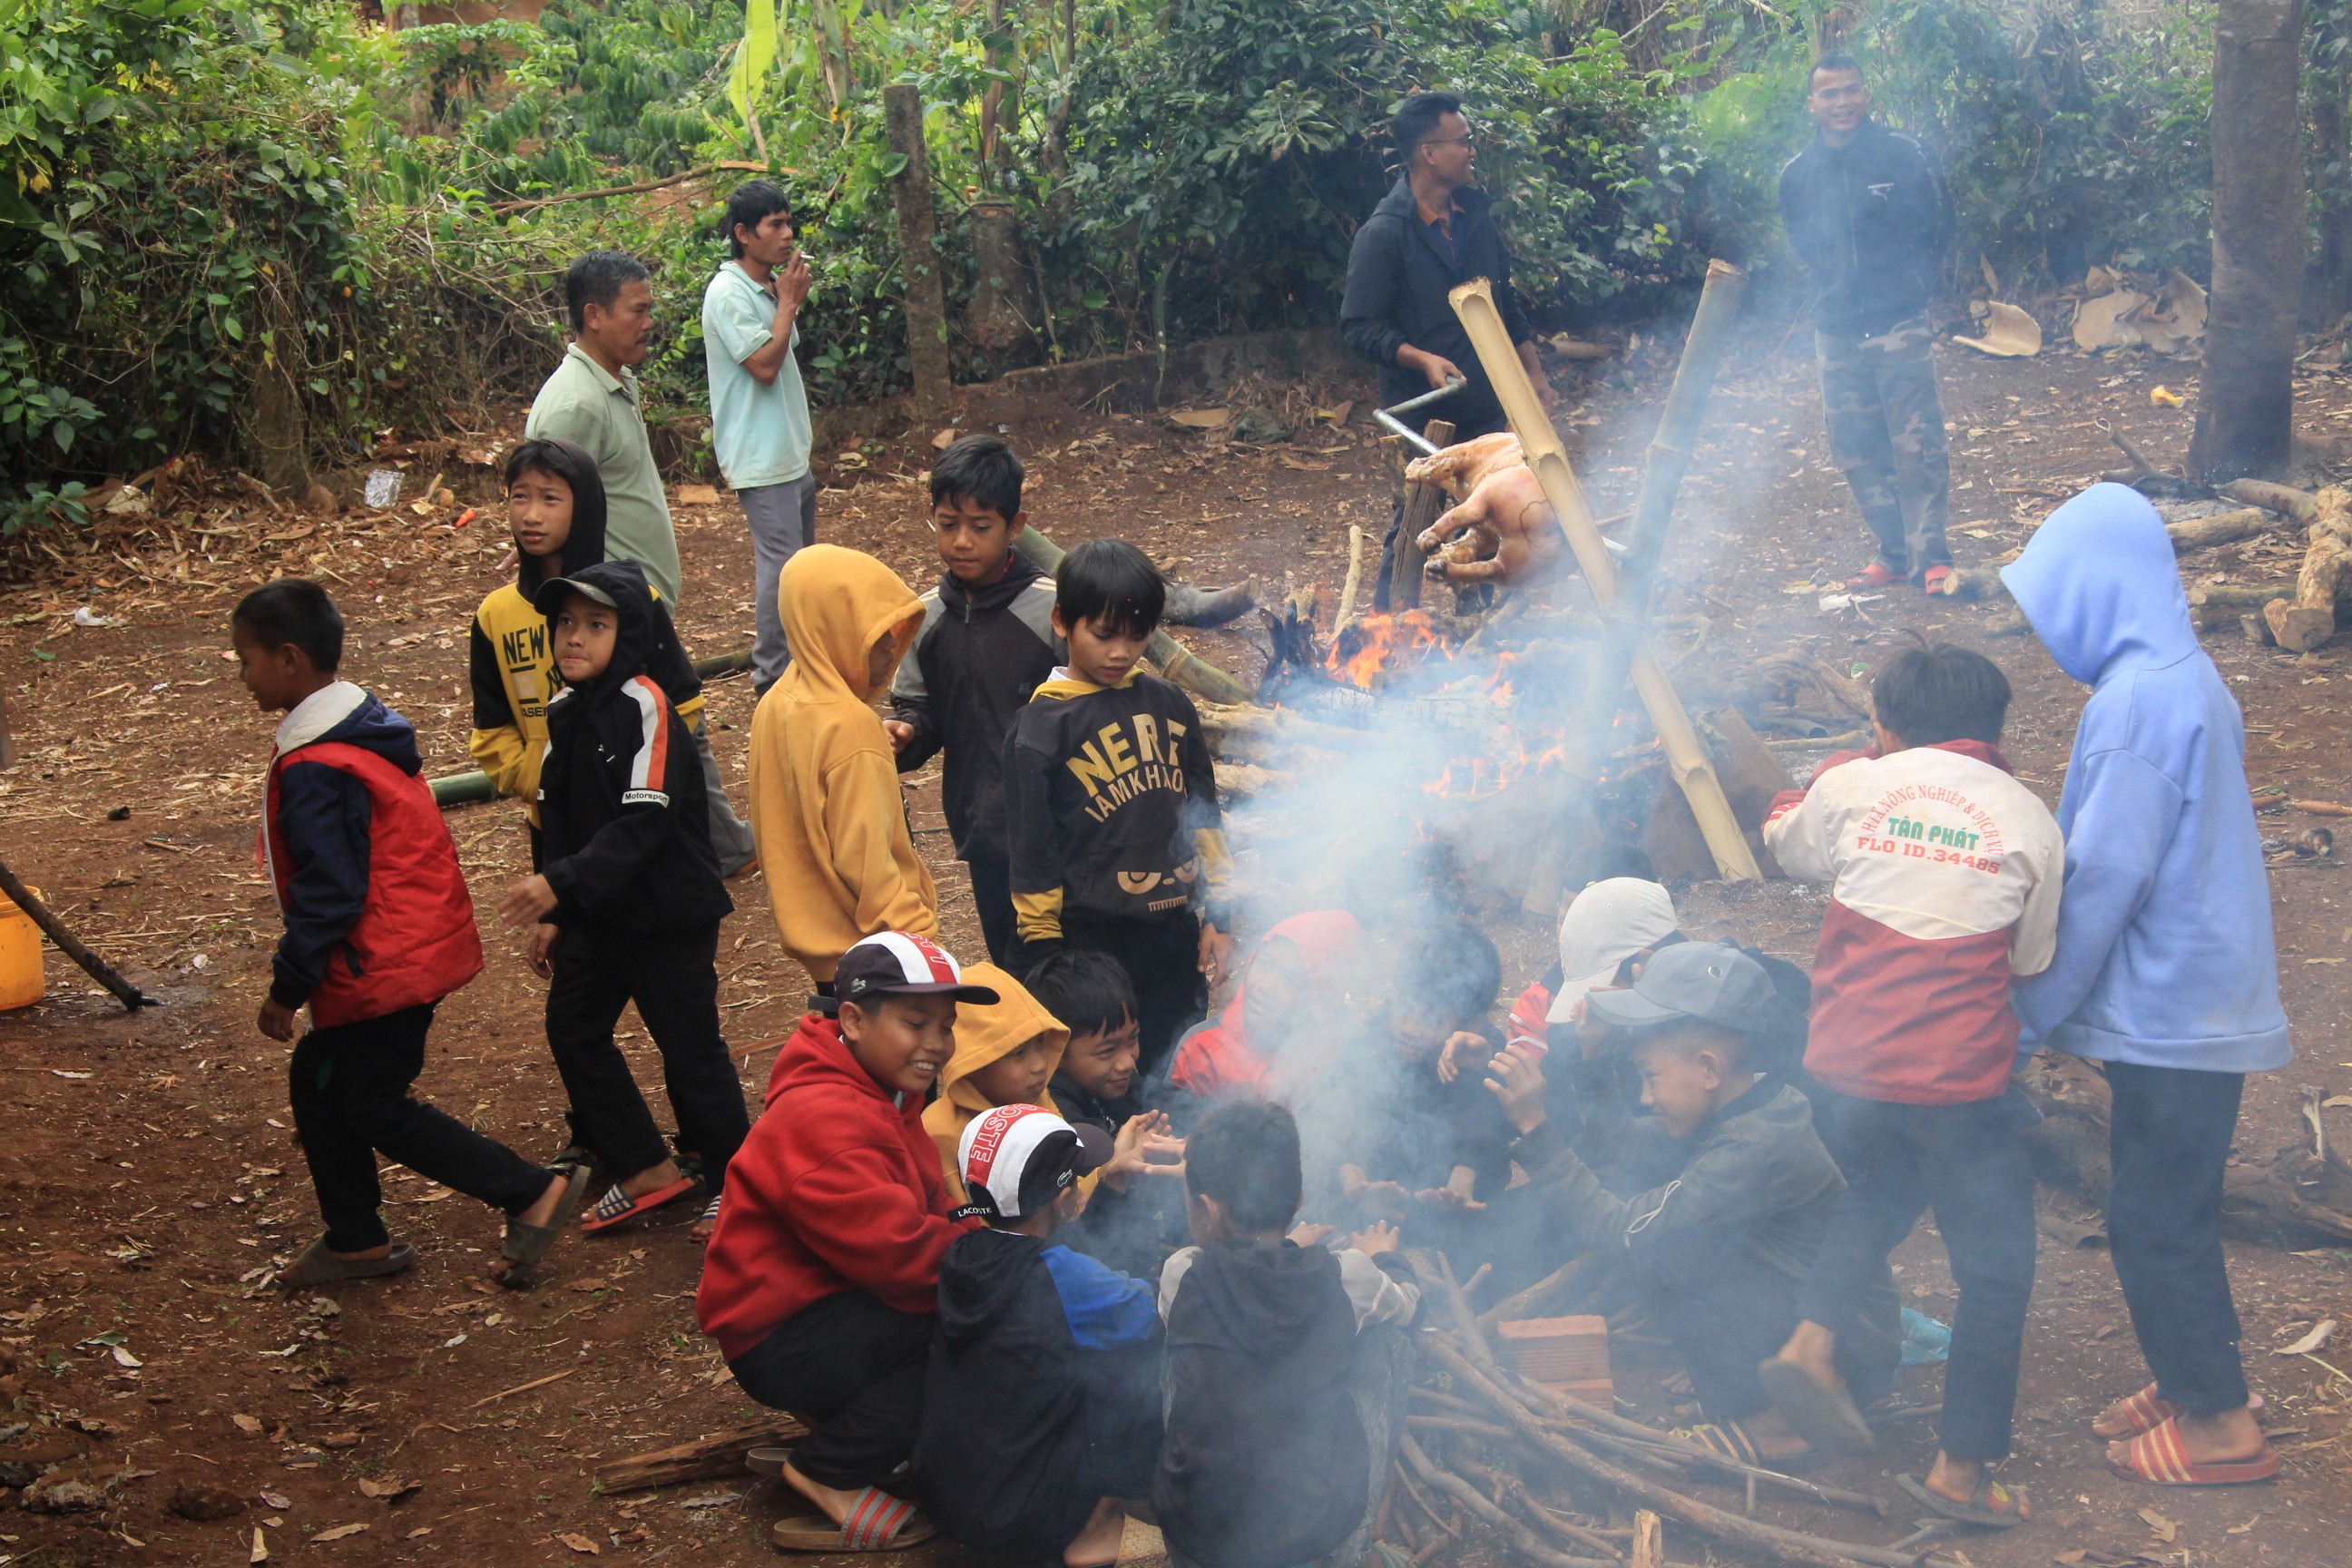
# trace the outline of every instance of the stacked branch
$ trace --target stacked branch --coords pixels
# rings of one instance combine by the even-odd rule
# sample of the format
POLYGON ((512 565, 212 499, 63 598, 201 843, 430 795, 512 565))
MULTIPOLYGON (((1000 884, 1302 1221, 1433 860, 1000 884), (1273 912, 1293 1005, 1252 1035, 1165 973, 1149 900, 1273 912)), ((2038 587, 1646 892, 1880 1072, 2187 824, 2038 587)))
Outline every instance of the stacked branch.
MULTIPOLYGON (((1395 1473, 1398 1490, 1428 1521, 1431 1537, 1416 1552, 1423 1560, 1462 1533, 1464 1520, 1483 1527, 1528 1568, 1598 1568, 1624 1562, 1630 1544, 1636 1561, 1662 1562, 1645 1529, 1614 1532, 1536 1496, 1525 1474, 1491 1467, 1478 1454, 1506 1453, 1537 1473, 1563 1472, 1576 1484, 1691 1528, 1720 1545, 1811 1568, 1959 1568, 1957 1563, 1919 1552, 1843 1542, 1752 1518, 1758 1488, 1787 1490, 1811 1500, 1884 1517, 1884 1507, 1874 1498, 1736 1461, 1532 1383, 1502 1366, 1442 1258, 1422 1268, 1426 1291, 1447 1301, 1454 1329, 1422 1336, 1425 1353, 1453 1393, 1418 1387, 1395 1473), (1678 1484, 1706 1475, 1747 1486, 1748 1511, 1738 1514, 1703 1500, 1678 1484)), ((1532 1289, 1531 1299, 1552 1300, 1566 1283, 1559 1274, 1532 1289)))
POLYGON ((2340 594, 2352 584, 2352 489, 2333 485, 2317 493, 2308 520, 2306 552, 2292 599, 2281 597, 2263 605, 2263 618, 2280 647, 2305 653, 2326 643, 2336 631, 2336 604, 2340 594))

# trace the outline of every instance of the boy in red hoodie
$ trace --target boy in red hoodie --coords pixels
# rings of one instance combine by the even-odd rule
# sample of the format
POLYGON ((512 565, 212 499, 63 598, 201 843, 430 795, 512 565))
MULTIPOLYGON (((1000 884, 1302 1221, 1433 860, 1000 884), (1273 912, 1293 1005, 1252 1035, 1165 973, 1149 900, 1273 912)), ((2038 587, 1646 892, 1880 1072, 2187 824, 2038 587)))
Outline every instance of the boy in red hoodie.
POLYGON ((698 1296, 698 1322, 717 1342, 744 1393, 766 1406, 792 1411, 812 1427, 781 1472, 825 1518, 780 1521, 772 1536, 785 1550, 871 1552, 910 1546, 933 1532, 909 1504, 880 1489, 904 1468, 919 1433, 924 1375, 935 1323, 940 1262, 950 1241, 978 1223, 955 1215, 936 1145, 919 1120, 930 1089, 953 1052, 956 1003, 997 1004, 995 991, 964 984, 956 962, 924 936, 887 931, 850 946, 835 969, 831 1014, 806 1014, 772 1068, 766 1110, 734 1158, 698 1296))

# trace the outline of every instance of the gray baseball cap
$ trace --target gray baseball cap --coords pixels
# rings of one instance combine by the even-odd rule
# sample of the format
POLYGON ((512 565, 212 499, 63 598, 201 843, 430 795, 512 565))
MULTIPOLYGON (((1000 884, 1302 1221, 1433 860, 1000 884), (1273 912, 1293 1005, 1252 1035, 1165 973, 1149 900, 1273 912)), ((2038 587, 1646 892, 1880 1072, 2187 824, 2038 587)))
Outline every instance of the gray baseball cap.
POLYGON ((1650 958, 1631 989, 1591 991, 1586 996, 1587 1016, 1596 1021, 1619 1027, 1636 1028, 1683 1021, 1695 1021, 1746 1036, 1768 1026, 1779 997, 1763 968, 1748 955, 1727 945, 1707 942, 1683 942, 1662 949, 1650 958))

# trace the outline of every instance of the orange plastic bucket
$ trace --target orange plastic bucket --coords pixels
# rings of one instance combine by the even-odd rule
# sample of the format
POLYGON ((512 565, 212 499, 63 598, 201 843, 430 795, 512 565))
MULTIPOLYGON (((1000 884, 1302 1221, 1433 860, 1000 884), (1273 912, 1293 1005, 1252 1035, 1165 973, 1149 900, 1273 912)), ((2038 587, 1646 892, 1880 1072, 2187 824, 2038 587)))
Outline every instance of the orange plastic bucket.
MULTIPOLYGON (((0 894, 0 1010, 18 1009, 39 1002, 45 994, 43 937, 38 926, 14 901, 0 894)), ((37 898, 42 897, 39 888, 27 889, 37 898)))

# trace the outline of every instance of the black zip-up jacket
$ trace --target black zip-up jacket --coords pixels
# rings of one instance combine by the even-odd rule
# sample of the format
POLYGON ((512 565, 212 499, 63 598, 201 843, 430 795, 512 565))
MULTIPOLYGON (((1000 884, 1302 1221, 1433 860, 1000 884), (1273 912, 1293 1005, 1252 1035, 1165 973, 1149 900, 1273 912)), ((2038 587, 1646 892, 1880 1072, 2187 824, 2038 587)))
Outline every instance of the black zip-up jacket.
POLYGON ((1832 148, 1818 136, 1781 171, 1779 195, 1790 244, 1810 268, 1817 289, 1814 321, 1823 331, 1870 337, 1924 312, 1934 289, 1953 227, 1952 208, 1936 169, 1916 142, 1869 120, 1844 149, 1832 148))
POLYGON ((1491 214, 1491 197, 1474 187, 1455 192, 1451 242, 1433 226, 1423 222, 1408 181, 1402 178, 1355 234, 1339 315, 1342 333, 1349 347, 1380 368, 1380 402, 1389 407, 1432 390, 1425 375, 1396 363, 1396 351, 1405 344, 1449 360, 1463 371, 1468 384, 1421 416, 1452 421, 1458 440, 1503 428, 1504 417, 1485 372, 1446 296, 1454 286, 1483 276, 1493 284, 1497 308, 1515 344, 1529 341, 1534 333, 1510 279, 1510 259, 1491 214))
POLYGON ((547 706, 551 740, 540 776, 543 873, 560 899, 549 922, 561 926, 586 922, 639 932, 685 931, 718 922, 733 910, 709 840, 706 786, 688 729, 650 670, 661 658, 656 628, 667 628, 639 565, 624 562, 593 565, 569 574, 572 581, 593 584, 615 599, 618 625, 614 651, 604 671, 585 684, 562 689, 547 706))
POLYGON ((1023 708, 1067 652, 1053 630, 1054 583, 1034 564, 1015 555, 1005 575, 993 584, 972 591, 950 574, 923 600, 924 622, 891 687, 892 718, 911 725, 915 734, 896 756, 898 771, 910 773, 943 751, 942 805, 958 858, 1005 859, 1009 852, 1003 747, 1023 708))

